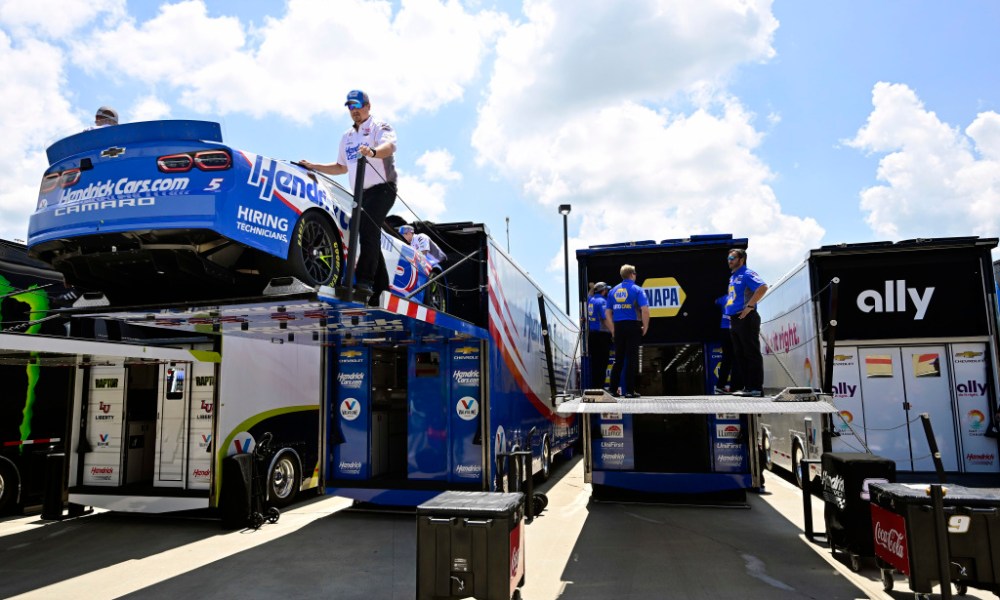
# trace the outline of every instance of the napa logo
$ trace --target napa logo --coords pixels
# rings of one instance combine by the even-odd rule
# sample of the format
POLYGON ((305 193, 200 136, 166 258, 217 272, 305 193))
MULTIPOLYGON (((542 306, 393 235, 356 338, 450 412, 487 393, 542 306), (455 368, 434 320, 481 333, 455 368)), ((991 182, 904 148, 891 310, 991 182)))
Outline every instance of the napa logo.
POLYGON ((677 315, 686 299, 686 295, 682 287, 674 277, 646 279, 641 286, 649 300, 650 317, 673 317, 677 315))
POLYGON ((463 420, 468 421, 474 420, 479 414, 479 402, 475 398, 469 397, 463 397, 458 402, 456 406, 457 415, 463 420))
POLYGON ((360 416, 361 410, 361 406, 359 401, 353 398, 347 398, 340 403, 339 411, 342 418, 348 421, 354 421, 360 416))

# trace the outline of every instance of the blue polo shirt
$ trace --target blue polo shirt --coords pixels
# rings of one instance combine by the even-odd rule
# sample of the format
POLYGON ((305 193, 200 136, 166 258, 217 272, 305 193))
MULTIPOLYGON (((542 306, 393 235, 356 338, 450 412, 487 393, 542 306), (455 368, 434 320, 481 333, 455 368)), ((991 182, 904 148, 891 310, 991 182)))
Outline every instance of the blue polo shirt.
POLYGON ((589 331, 609 331, 604 324, 605 312, 607 306, 607 302, 603 295, 599 294, 593 294, 588 301, 587 315, 589 331))
POLYGON ((732 274, 729 281, 728 293, 724 310, 724 315, 733 315, 737 314, 743 310, 748 300, 759 287, 765 283, 761 277, 755 272, 743 265, 732 274))
POLYGON ((723 295, 716 299, 716 303, 722 310, 722 318, 720 326, 721 329, 730 329, 731 327, 730 316, 725 313, 725 306, 728 299, 728 295, 723 295))
POLYGON ((608 296, 609 307, 612 311, 612 318, 613 322, 628 321, 641 321, 640 308, 648 306, 648 300, 643 289, 631 279, 627 279, 612 289, 608 296))

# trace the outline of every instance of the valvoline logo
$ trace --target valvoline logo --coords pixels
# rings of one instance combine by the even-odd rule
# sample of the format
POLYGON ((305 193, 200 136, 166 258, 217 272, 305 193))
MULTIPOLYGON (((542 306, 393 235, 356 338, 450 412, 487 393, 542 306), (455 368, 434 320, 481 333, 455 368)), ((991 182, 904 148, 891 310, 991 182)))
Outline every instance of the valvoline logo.
POLYGON ((686 299, 686 295, 682 287, 674 277, 646 279, 641 286, 649 300, 650 317, 673 317, 677 315, 686 299))
POLYGON ((110 434, 103 433, 98 436, 99 440, 97 444, 98 447, 110 447, 110 434))
POLYGON ((359 400, 352 398, 347 398, 340 403, 339 410, 342 418, 348 421, 352 421, 358 418, 361 412, 361 406, 359 400))
POLYGON ((234 437, 232 446, 227 449, 227 455, 231 456, 237 454, 243 454, 252 452, 256 442, 252 435, 248 432, 242 431, 234 437))
POLYGON ((474 420, 479 414, 479 403, 477 399, 470 397, 463 397, 458 402, 456 408, 457 414, 462 420, 469 421, 474 420))

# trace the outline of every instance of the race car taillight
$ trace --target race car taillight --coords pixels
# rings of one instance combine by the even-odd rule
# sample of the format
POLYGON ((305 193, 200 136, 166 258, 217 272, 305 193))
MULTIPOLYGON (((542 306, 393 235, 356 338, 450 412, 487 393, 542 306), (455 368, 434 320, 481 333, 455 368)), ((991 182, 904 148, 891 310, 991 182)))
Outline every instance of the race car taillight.
POLYGON ((194 167, 204 171, 218 171, 230 168, 232 163, 231 156, 226 150, 208 150, 177 154, 159 157, 156 161, 160 172, 173 173, 190 171, 194 167))
POLYGON ((79 168, 74 168, 59 172, 49 173, 43 177, 40 188, 40 193, 46 193, 52 191, 57 187, 66 188, 76 184, 80 178, 81 172, 79 168))
POLYGON ((176 154, 174 155, 162 156, 157 159, 157 164, 160 171, 168 173, 185 172, 190 170, 193 165, 193 158, 188 154, 176 154))
POLYGON ((231 164, 231 158, 229 153, 221 150, 212 150, 199 152, 194 155, 194 160, 197 167, 202 170, 211 171, 228 169, 231 164))

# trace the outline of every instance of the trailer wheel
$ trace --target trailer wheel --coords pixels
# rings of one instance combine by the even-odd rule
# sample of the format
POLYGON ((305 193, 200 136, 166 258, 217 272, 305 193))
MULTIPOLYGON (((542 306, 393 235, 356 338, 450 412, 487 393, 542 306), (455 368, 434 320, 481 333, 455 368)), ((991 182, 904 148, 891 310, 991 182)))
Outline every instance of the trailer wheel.
POLYGON ((268 479, 270 503, 274 506, 281 507, 287 506, 295 499, 299 485, 299 469, 293 454, 289 451, 279 456, 272 466, 268 479))
POLYGON ((16 472, 12 465, 5 462, 0 462, 0 514, 4 514, 9 509, 13 506, 15 497, 17 493, 18 484, 16 472))
POLYGON ((968 587, 966 583, 955 582, 956 595, 961 596, 965 596, 968 591, 968 587))
POLYGON ((894 586, 893 570, 884 568, 881 571, 881 579, 884 591, 887 592, 891 592, 894 586))
POLYGON ((340 272, 341 256, 340 240, 327 220, 316 211, 303 213, 295 228, 289 250, 288 262, 291 274, 309 286, 331 285, 336 282, 340 272))
POLYGON ((807 475, 802 472, 803 465, 802 464, 803 454, 804 454, 800 443, 796 440, 793 444, 792 453, 792 470, 797 485, 803 489, 804 483, 807 479, 807 475))
POLYGON ((773 471, 773 463, 771 453, 771 444, 769 435, 767 430, 763 430, 761 437, 761 464, 769 471, 773 471))
MULTIPOLYGON (((520 491, 521 487, 520 480, 520 471, 519 460, 514 456, 507 457, 507 476, 504 492, 515 492, 520 491)), ((517 451, 516 446, 511 452, 517 451)))
POLYGON ((543 481, 547 481, 551 474, 552 455, 550 443, 547 435, 543 440, 541 460, 542 458, 541 479, 543 481))

